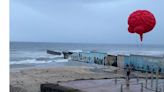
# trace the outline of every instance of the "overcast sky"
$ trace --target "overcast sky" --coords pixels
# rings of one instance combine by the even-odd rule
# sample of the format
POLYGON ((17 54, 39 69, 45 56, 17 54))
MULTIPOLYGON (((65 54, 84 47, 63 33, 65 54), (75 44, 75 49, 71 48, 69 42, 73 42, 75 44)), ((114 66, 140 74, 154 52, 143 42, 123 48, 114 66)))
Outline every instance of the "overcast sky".
POLYGON ((137 44, 141 42, 137 34, 132 34, 128 33, 127 28, 128 28, 127 21, 129 14, 136 10, 141 9, 146 9, 152 12, 155 16, 157 21, 157 25, 155 27, 151 32, 144 34, 143 44, 164 44, 164 5, 164 0, 10 0, 10 41, 21 41, 44 42, 67 42, 90 43, 98 43, 121 44, 137 44))

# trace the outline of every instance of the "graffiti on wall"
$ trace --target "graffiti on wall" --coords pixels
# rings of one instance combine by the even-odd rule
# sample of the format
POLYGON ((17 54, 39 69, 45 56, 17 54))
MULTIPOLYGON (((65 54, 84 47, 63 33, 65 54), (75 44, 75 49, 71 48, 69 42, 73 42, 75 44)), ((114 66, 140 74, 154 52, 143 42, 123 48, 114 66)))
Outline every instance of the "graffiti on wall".
POLYGON ((136 70, 145 71, 151 72, 151 71, 155 72, 157 72, 155 71, 164 72, 164 68, 163 64, 164 62, 162 58, 158 57, 143 56, 136 55, 132 55, 128 57, 125 57, 124 64, 125 67, 128 65, 132 67, 132 69, 136 70))

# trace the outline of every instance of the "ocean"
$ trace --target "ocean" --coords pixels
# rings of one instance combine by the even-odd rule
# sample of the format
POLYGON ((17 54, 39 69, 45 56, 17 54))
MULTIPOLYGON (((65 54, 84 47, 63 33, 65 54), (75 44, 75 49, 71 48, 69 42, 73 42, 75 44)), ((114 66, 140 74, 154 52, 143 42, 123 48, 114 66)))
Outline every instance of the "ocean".
POLYGON ((114 53, 131 54, 144 54, 159 55, 163 55, 164 57, 164 45, 142 45, 141 47, 141 44, 135 45, 111 44, 100 44, 76 43, 57 43, 39 42, 10 42, 10 65, 15 64, 39 64, 55 62, 66 62, 69 60, 63 59, 63 55, 56 55, 58 56, 47 54, 46 52, 48 48, 48 50, 61 51, 69 51, 67 50, 76 51, 93 51, 91 50, 102 52, 114 53))

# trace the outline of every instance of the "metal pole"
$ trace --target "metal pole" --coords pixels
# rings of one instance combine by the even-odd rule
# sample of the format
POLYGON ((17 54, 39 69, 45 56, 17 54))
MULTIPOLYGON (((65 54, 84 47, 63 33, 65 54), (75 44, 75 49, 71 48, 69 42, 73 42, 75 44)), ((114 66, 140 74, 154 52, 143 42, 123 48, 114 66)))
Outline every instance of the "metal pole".
POLYGON ((117 77, 115 77, 115 84, 117 84, 117 77))
POLYGON ((143 83, 141 83, 141 92, 143 92, 143 83))
POLYGON ((129 81, 127 78, 126 83, 127 87, 129 87, 130 86, 129 81))
POLYGON ((159 92, 162 92, 162 88, 161 89, 160 87, 159 92))
POLYGON ((139 77, 137 72, 137 85, 139 82, 139 77))
POLYGON ((163 84, 163 92, 164 92, 164 82, 163 84))
POLYGON ((153 78, 154 80, 153 75, 153 71, 151 71, 151 88, 153 88, 153 78))
MULTIPOLYGON (((115 84, 117 84, 117 76, 116 74, 115 80, 115 84)), ((117 75, 117 71, 116 69, 116 73, 117 75)))
POLYGON ((123 85, 121 83, 121 92, 123 92, 123 85))
POLYGON ((158 70, 157 68, 156 75, 156 92, 158 92, 158 70))
POLYGON ((147 84, 148 76, 148 72, 146 70, 146 81, 145 88, 147 88, 147 84))

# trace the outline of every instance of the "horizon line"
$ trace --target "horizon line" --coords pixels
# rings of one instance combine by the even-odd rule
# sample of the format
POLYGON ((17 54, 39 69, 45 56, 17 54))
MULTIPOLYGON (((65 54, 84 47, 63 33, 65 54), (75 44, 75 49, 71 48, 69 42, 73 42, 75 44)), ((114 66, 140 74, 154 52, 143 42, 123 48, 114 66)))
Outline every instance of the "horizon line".
MULTIPOLYGON (((75 44, 90 44, 103 45, 142 45, 139 43, 140 44, 135 44, 121 43, 99 43, 85 42, 51 42, 37 41, 8 41, 11 43, 12 42, 16 42, 29 43, 56 43, 63 44, 61 43, 75 44)), ((144 45, 164 45, 164 44, 141 44, 144 45)))

